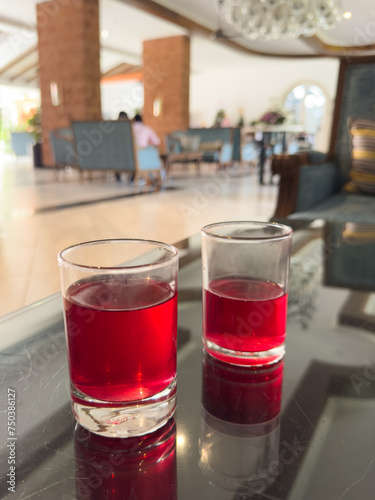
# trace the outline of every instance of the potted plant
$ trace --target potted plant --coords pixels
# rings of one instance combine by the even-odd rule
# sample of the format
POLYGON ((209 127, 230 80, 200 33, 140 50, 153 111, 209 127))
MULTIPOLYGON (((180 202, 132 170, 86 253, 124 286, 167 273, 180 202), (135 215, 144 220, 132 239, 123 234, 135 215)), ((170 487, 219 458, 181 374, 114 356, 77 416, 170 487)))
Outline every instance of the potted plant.
POLYGON ((28 121, 28 130, 32 135, 34 140, 33 149, 33 161, 35 167, 39 167, 43 166, 42 155, 42 150, 41 146, 42 142, 41 113, 39 108, 34 114, 28 121))
POLYGON ((241 128, 244 127, 245 123, 244 117, 243 115, 243 111, 241 108, 239 111, 239 117, 237 123, 237 125, 236 126, 241 128))

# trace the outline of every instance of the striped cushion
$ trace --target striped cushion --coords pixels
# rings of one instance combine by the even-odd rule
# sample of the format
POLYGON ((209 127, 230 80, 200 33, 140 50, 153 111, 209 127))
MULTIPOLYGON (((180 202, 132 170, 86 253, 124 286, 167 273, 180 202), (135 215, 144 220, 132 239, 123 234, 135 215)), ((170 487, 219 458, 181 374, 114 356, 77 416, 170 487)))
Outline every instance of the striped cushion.
POLYGON ((360 193, 375 194, 375 122, 369 120, 348 118, 348 122, 349 132, 351 136, 351 160, 350 180, 345 186, 345 191, 349 192, 360 193))

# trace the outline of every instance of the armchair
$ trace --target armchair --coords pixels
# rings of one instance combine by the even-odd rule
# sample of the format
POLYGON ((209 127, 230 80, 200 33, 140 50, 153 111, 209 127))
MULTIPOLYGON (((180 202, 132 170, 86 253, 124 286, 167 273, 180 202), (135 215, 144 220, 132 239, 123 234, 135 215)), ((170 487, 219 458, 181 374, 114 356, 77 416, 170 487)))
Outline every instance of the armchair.
MULTIPOLYGON (((375 56, 370 56, 349 60, 345 59, 341 60, 329 151, 327 156, 314 152, 305 152, 301 154, 274 156, 272 163, 272 172, 280 175, 278 200, 273 219, 281 219, 310 221, 319 218, 331 222, 342 222, 375 223, 375 198, 370 189, 355 193, 345 190, 345 185, 354 174, 351 174, 352 164, 351 138, 348 129, 348 121, 354 118, 375 121, 375 56)), ((374 160, 373 174, 375 174, 375 155, 374 160)))
POLYGON ((63 169, 69 166, 78 168, 79 164, 77 159, 75 155, 69 155, 69 151, 72 149, 73 141, 73 131, 69 128, 60 128, 50 132, 50 142, 53 156, 54 160, 54 168, 56 173, 61 169, 63 169))

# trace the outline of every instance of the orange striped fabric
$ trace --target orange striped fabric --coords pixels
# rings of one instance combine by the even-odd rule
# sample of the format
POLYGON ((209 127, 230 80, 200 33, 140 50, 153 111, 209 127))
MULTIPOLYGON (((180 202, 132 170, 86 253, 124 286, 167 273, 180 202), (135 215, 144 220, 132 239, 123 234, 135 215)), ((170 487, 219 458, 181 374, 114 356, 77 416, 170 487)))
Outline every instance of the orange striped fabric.
POLYGON ((360 193, 375 194, 375 121, 353 118, 349 118, 348 123, 349 133, 351 137, 351 160, 350 181, 346 184, 344 188, 346 192, 360 193))

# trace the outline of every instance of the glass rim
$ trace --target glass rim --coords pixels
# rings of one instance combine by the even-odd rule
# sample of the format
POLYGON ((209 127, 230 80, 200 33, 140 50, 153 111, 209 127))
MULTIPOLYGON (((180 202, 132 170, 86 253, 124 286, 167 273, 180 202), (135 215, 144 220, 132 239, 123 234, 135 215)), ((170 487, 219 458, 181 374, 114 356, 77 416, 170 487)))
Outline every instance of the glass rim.
POLYGON ((69 246, 59 252, 57 258, 59 266, 72 269, 98 272, 98 270, 108 271, 121 273, 131 270, 140 270, 145 271, 148 269, 155 269, 159 267, 163 267, 178 260, 178 249, 174 246, 160 241, 136 238, 112 238, 106 239, 92 240, 78 243, 69 246), (125 266, 95 266, 75 263, 65 258, 64 254, 80 247, 86 247, 104 244, 111 244, 114 243, 143 244, 153 247, 161 247, 172 254, 164 260, 159 262, 141 264, 125 266))
POLYGON ((209 224, 202 227, 201 232, 204 235, 211 238, 223 240, 240 241, 244 242, 247 241, 259 241, 282 240, 291 237, 293 233, 293 229, 289 226, 275 222, 251 221, 224 221, 209 224), (270 227, 279 229, 281 233, 272 235, 252 236, 239 236, 225 235, 214 232, 215 228, 222 226, 234 226, 236 225, 245 227, 247 225, 258 226, 258 228, 265 227, 270 227))

